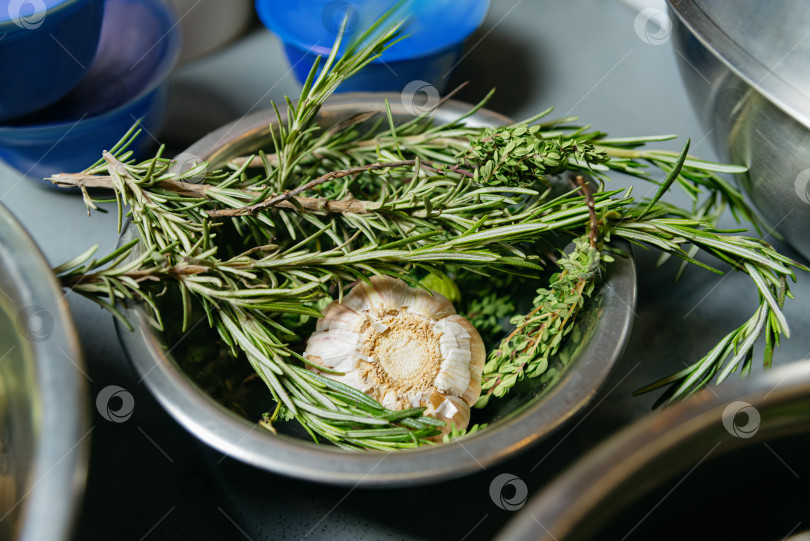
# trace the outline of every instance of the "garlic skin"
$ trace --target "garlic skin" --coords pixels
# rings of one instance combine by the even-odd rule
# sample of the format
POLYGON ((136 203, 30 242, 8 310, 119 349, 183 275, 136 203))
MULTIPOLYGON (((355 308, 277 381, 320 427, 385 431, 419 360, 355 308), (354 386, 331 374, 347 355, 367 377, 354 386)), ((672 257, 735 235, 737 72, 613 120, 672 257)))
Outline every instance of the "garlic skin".
POLYGON ((404 282, 395 278, 374 276, 370 283, 359 283, 343 299, 342 304, 335 301, 328 305, 308 341, 304 357, 316 365, 342 372, 343 375, 323 374, 368 394, 388 409, 397 410, 422 406, 426 407, 425 414, 444 421, 442 435, 448 433, 453 425, 460 429, 466 428, 470 418, 470 409, 481 393, 481 378, 485 360, 485 349, 480 335, 466 319, 457 314, 449 300, 440 294, 410 287, 404 282))

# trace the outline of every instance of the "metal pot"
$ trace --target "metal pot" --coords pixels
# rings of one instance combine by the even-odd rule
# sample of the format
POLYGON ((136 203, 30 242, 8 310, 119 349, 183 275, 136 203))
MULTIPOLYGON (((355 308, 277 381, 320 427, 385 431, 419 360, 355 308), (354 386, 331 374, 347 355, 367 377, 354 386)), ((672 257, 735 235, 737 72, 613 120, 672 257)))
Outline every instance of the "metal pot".
POLYGON ((738 175, 738 181, 765 218, 806 258, 810 258, 810 105, 807 76, 810 71, 810 40, 805 39, 810 21, 810 10, 804 1, 765 2, 749 0, 731 2, 714 2, 710 0, 668 0, 673 16, 673 35, 681 74, 695 110, 721 158, 749 168, 749 172, 738 175))
POLYGON ((77 338, 64 296, 49 266, 31 239, 4 206, 0 205, 0 538, 33 541, 45 540, 64 541, 70 539, 78 513, 86 479, 90 429, 87 390, 77 338))
MULTIPOLYGON (((492 409, 488 418, 475 421, 491 423, 487 428, 458 442, 390 453, 370 452, 351 452, 280 434, 276 435, 257 427, 256 420, 236 415, 205 394, 188 374, 183 371, 175 356, 183 347, 172 348, 180 336, 160 336, 150 325, 141 308, 130 309, 126 315, 135 325, 135 333, 119 327, 119 335, 132 362, 146 384, 168 411, 191 432, 206 443, 228 455, 262 469, 315 481, 346 485, 385 486, 410 485, 457 477, 493 464, 526 449, 546 437, 590 401, 622 351, 629 333, 635 300, 635 269, 632 259, 619 259, 611 268, 607 282, 595 297, 582 321, 582 341, 570 345, 564 353, 568 359, 565 366, 558 364, 559 376, 545 387, 536 382, 521 393, 515 392, 511 399, 498 401, 499 407, 492 409)), ((188 149, 185 155, 198 157, 216 168, 232 157, 251 153, 269 141, 269 126, 277 122, 274 111, 266 110, 241 119, 210 134, 188 149)), ((385 114, 385 97, 389 100, 392 113, 396 119, 412 118, 399 94, 344 94, 330 99, 321 111, 321 123, 330 125, 361 112, 374 111, 385 114)), ((436 122, 446 122, 458 118, 469 109, 470 105, 449 101, 435 111, 436 122)), ((482 109, 465 121, 472 125, 479 126, 508 123, 509 119, 482 109)), ((200 334, 185 339, 184 343, 212 340, 212 334, 203 323, 200 334)), ((123 243, 135 235, 133 228, 127 228, 122 239, 123 243)))
POLYGON ((810 508, 807 504, 810 442, 810 361, 801 361, 753 376, 744 381, 704 390, 683 402, 654 413, 633 424, 594 449, 529 501, 497 539, 505 541, 552 540, 558 541, 628 539, 689 540, 740 539, 782 539, 806 529, 810 508))

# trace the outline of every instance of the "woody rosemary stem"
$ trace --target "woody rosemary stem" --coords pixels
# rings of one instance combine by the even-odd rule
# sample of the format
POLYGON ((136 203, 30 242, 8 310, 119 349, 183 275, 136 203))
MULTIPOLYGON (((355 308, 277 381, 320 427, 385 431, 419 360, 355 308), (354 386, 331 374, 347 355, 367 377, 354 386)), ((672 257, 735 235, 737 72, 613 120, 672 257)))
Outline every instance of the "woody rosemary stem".
MULTIPOLYGON (((368 202, 351 199, 343 200, 336 200, 325 198, 302 197, 298 196, 277 201, 272 206, 280 208, 291 209, 301 208, 311 211, 320 211, 328 213, 345 213, 362 214, 367 212, 367 206, 368 202)), ((89 189, 113 189, 112 181, 109 176, 77 173, 59 173, 51 177, 51 181, 58 186, 63 188, 74 187, 89 189)), ((184 182, 172 179, 167 179, 156 183, 155 187, 164 189, 183 196, 190 196, 208 199, 210 190, 217 188, 207 184, 197 184, 184 182)), ((245 198, 254 198, 261 195, 261 191, 241 190, 245 198)))
POLYGON ((405 167, 421 166, 434 172, 439 172, 445 169, 471 178, 473 174, 458 167, 446 168, 431 162, 423 163, 418 159, 409 159, 390 162, 381 162, 335 171, 331 171, 282 194, 273 196, 259 203, 238 208, 208 211, 210 217, 242 216, 257 213, 262 210, 272 207, 289 200, 324 183, 365 172, 376 171, 382 169, 391 169, 405 167))
POLYGON ((739 192, 718 175, 743 169, 687 157, 688 141, 680 154, 641 148, 672 136, 609 139, 605 133, 572 123, 576 119, 545 120, 551 109, 514 124, 488 127, 469 126, 464 120, 484 105, 488 96, 461 118, 438 124, 429 113, 410 119, 395 119, 388 104, 376 123, 364 112, 332 126, 319 125, 321 107, 342 82, 372 61, 400 38, 401 24, 381 20, 345 48, 338 37, 331 56, 316 61, 296 103, 288 99, 283 113, 276 105, 267 147, 215 169, 201 163, 178 172, 160 148, 154 157, 138 162, 127 149, 138 135, 136 127, 96 163, 80 173, 53 175, 55 185, 81 188, 88 211, 99 208, 91 188, 111 189, 119 207, 119 227, 127 215, 137 238, 97 260, 93 249, 54 269, 64 286, 103 305, 126 323, 121 306, 141 305, 159 330, 166 314, 182 313, 182 330, 190 329, 193 313, 200 312, 230 354, 244 361, 266 385, 268 412, 262 426, 294 421, 315 439, 350 449, 394 450, 432 444, 437 426, 418 409, 399 417, 356 389, 307 370, 301 347, 327 303, 342 299, 352 285, 375 276, 395 277, 416 288, 432 282, 459 294, 458 312, 467 311, 491 346, 484 369, 482 406, 509 393, 519 380, 543 376, 599 283, 600 272, 612 262, 610 239, 620 238, 721 274, 728 268, 748 274, 760 298, 754 317, 723 338, 718 346, 685 370, 648 387, 670 386, 673 399, 683 398, 711 383, 751 369, 757 337, 765 337, 765 364, 788 327, 781 309, 796 269, 806 270, 762 240, 716 229, 716 217, 729 208, 737 219, 758 223, 739 192), (651 200, 636 200, 629 191, 605 189, 612 173, 628 174, 660 186, 651 200), (690 208, 676 208, 661 199, 674 184, 683 188, 695 202, 690 208), (513 301, 529 290, 536 290, 531 309, 516 315, 513 301), (717 269, 695 257, 697 251, 713 257, 724 267, 717 269), (514 332, 499 323, 510 315, 514 332), (167 290, 176 293, 177 303, 167 303, 167 290), (549 267, 558 271, 538 283, 549 267), (574 250, 559 249, 573 239, 574 250), (561 179, 574 174, 573 185, 561 179))
MULTIPOLYGON (((448 172, 471 178, 473 174, 463 168, 424 160, 413 159, 393 162, 382 162, 330 172, 325 174, 283 194, 274 194, 259 203, 236 208, 206 211, 210 217, 230 217, 254 214, 272 207, 292 209, 301 208, 305 210, 329 212, 362 214, 367 212, 371 202, 353 199, 341 200, 322 198, 301 197, 300 194, 324 183, 364 172, 401 167, 411 167, 416 166, 435 173, 448 172)), ((51 182, 60 187, 78 187, 84 189, 114 189, 111 176, 77 173, 57 173, 50 178, 51 182)), ((193 196, 209 199, 211 190, 216 190, 215 185, 188 183, 170 178, 158 182, 157 186, 181 195, 193 196)), ((246 198, 254 198, 260 195, 260 191, 240 190, 246 198)), ((115 160, 107 152, 104 159, 115 160)))

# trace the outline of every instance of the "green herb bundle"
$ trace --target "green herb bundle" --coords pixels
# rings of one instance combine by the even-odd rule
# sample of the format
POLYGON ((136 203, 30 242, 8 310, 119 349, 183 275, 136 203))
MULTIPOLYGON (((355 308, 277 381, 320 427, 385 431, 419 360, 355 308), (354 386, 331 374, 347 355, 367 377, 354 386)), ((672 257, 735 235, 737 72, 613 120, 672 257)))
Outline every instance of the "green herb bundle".
POLYGON ((461 309, 490 345, 478 407, 506 395, 518 381, 542 375, 576 323, 577 315, 599 283, 603 267, 622 255, 610 243, 616 237, 721 273, 694 258, 700 250, 749 275, 761 298, 755 314, 691 367, 649 387, 672 385, 671 400, 686 397, 715 378, 720 382, 736 371, 746 374, 752 366, 756 338, 766 337, 765 364, 788 327, 780 311, 798 264, 781 255, 764 241, 715 228, 720 215, 728 208, 739 220, 757 221, 739 193, 718 175, 741 169, 698 160, 681 153, 645 149, 646 144, 672 137, 608 138, 606 134, 573 124, 575 118, 545 120, 550 110, 513 125, 482 128, 467 126, 464 119, 486 104, 486 99, 452 123, 435 124, 429 112, 400 123, 391 115, 359 114, 330 127, 317 124, 320 108, 338 86, 400 38, 400 24, 389 25, 384 17, 337 56, 340 38, 322 65, 315 64, 297 102, 288 101, 271 130, 272 145, 212 171, 205 163, 178 172, 160 150, 154 158, 135 162, 126 148, 138 134, 135 128, 98 162, 81 173, 55 175, 51 180, 60 186, 81 188, 88 210, 98 208, 89 188, 112 188, 123 220, 124 207, 139 238, 98 260, 92 250, 55 269, 64 286, 105 306, 126 323, 118 307, 122 303, 145 302, 159 328, 163 317, 159 297, 171 286, 182 300, 184 329, 190 326, 195 305, 234 355, 243 355, 267 387, 277 407, 261 421, 271 431, 281 419, 296 420, 316 441, 327 440, 345 448, 390 450, 427 444, 440 422, 423 415, 422 407, 392 412, 359 391, 307 369, 300 346, 326 302, 341 298, 354 283, 378 274, 397 277, 416 287, 430 287, 457 299, 461 309), (640 202, 629 192, 604 188, 609 172, 627 173, 661 185, 654 199, 640 202), (526 313, 515 313, 516 304, 493 285, 493 275, 501 287, 532 287, 538 291, 526 313), (693 207, 681 210, 658 200, 676 182, 693 197, 693 207), (573 249, 565 254, 559 248, 573 240, 573 249))

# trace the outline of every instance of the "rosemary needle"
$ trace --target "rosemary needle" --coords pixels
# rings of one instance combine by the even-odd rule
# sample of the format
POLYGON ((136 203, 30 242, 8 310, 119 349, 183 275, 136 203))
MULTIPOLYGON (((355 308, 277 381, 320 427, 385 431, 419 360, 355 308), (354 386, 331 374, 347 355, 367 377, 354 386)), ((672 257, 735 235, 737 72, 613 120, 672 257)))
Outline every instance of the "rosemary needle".
MULTIPOLYGON (((514 125, 485 128, 466 126, 463 118, 438 126, 428 113, 403 123, 362 114, 331 130, 317 125, 319 109, 340 84, 400 38, 401 23, 390 23, 386 16, 354 41, 340 59, 334 54, 314 66, 297 102, 287 101, 288 111, 271 131, 273 145, 211 171, 205 163, 177 174, 161 149, 155 157, 138 163, 126 149, 139 133, 135 126, 112 151, 84 172, 57 174, 51 180, 59 186, 80 187, 88 210, 97 208, 88 188, 112 188, 120 209, 125 208, 140 238, 95 261, 90 251, 56 269, 63 285, 102 304, 120 318, 119 303, 145 302, 159 327, 165 314, 157 298, 168 286, 179 291, 186 327, 197 305, 232 353, 244 355, 278 406, 260 422, 271 431, 276 423, 295 419, 314 439, 353 449, 402 449, 426 444, 440 431, 418 408, 392 413, 356 389, 302 368, 306 363, 297 346, 325 304, 341 297, 352 283, 377 275, 399 277, 415 287, 423 283, 460 295, 459 308, 481 332, 490 347, 478 406, 506 395, 518 381, 539 376, 574 327, 578 312, 599 285, 600 270, 612 261, 608 242, 617 237, 719 272, 694 257, 701 250, 749 277, 761 296, 755 313, 692 366, 643 390, 669 385, 673 401, 751 365, 756 338, 766 337, 765 364, 789 326, 780 312, 796 269, 807 270, 761 240, 715 230, 718 217, 726 210, 758 227, 759 222, 738 191, 719 176, 740 168, 702 161, 686 154, 646 149, 646 145, 669 137, 609 138, 601 132, 545 119, 550 110, 514 125), (655 198, 644 202, 623 191, 604 189, 609 172, 625 173, 661 184, 655 198), (515 302, 503 291, 519 286, 538 290, 527 313, 515 314, 515 302), (695 201, 691 208, 675 208, 659 200, 675 184, 686 190, 695 201), (599 179, 598 188, 581 182, 552 189, 553 180, 571 172, 599 179), (566 255, 554 250, 561 238, 574 239, 574 250, 566 255), (512 316, 513 329, 504 339, 501 317, 512 316), (544 269, 553 271, 545 284, 537 278, 544 269), (203 174, 203 182, 186 182, 203 174)), ((455 429, 445 439, 465 435, 455 429)))

